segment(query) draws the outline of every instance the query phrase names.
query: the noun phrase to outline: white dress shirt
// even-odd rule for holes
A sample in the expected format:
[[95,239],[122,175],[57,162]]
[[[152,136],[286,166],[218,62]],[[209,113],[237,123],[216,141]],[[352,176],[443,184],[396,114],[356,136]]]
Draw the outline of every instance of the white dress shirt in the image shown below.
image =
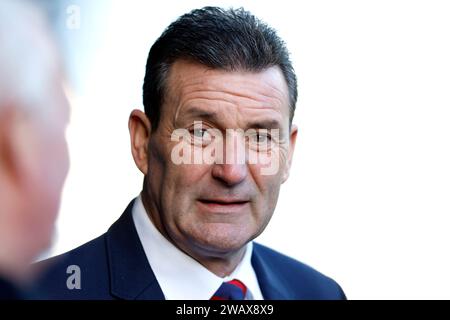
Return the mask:
[[247,244],[245,253],[243,258],[234,271],[229,276],[222,278],[214,274],[198,262],[180,250],[165,238],[154,225],[147,213],[143,205],[141,197],[139,195],[135,200],[132,212],[133,220],[139,237],[149,263],[163,292],[164,295],[167,300],[209,300],[225,280],[226,281],[237,279],[244,283],[247,288],[246,300],[262,300],[263,298],[251,260],[253,246],[252,242]]

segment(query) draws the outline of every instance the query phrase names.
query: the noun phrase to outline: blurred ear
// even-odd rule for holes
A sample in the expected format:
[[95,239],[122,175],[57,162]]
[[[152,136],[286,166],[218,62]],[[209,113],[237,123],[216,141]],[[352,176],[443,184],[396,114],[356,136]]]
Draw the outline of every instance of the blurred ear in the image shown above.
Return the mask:
[[151,126],[150,122],[145,113],[140,110],[135,109],[131,112],[128,125],[130,134],[131,146],[132,155],[134,159],[136,165],[143,174],[147,176],[148,168],[148,148],[149,140],[151,132]]
[[2,180],[11,178],[10,175],[15,176],[17,171],[17,169],[14,160],[14,152],[11,139],[11,122],[12,114],[11,110],[6,110],[4,108],[0,114],[0,175],[2,178]]
[[289,148],[287,162],[286,167],[285,167],[282,179],[282,183],[283,183],[288,179],[290,172],[290,170],[292,163],[293,156],[295,148],[298,130],[298,128],[296,125],[292,124],[290,133],[289,142]]
[[23,114],[19,108],[10,107],[4,109],[0,117],[0,167],[3,179],[7,179],[11,187],[20,187],[29,178],[34,177],[36,167],[35,162],[38,148],[37,143],[37,133],[30,120]]

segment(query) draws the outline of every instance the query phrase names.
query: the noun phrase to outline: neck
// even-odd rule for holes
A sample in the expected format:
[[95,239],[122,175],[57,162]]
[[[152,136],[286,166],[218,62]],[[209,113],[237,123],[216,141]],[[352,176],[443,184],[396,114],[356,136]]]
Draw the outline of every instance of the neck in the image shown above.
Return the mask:
[[210,271],[216,275],[223,278],[231,274],[236,268],[244,257],[246,250],[246,245],[237,250],[228,252],[217,251],[212,248],[208,249],[193,246],[189,246],[183,243],[175,241],[170,236],[163,224],[160,217],[157,213],[158,211],[147,196],[145,192],[141,192],[141,198],[147,215],[153,224],[162,235],[171,243],[180,250],[198,262]]
[[245,254],[246,248],[245,246],[234,252],[220,255],[216,253],[209,253],[202,250],[196,251],[192,250],[191,252],[183,251],[189,255],[201,264],[210,271],[216,275],[223,278],[230,275],[236,268],[242,260]]
[[17,282],[22,276],[24,270],[24,266],[27,264],[23,256],[23,249],[20,245],[21,237],[17,234],[17,230],[11,224],[11,217],[19,212],[13,211],[11,207],[7,207],[7,202],[2,202],[3,199],[0,199],[0,203],[2,203],[2,207],[0,210],[0,274],[5,277],[14,282]]
[[[20,254],[15,254],[16,252],[20,252],[20,250],[16,250],[5,246],[0,247],[0,274],[15,283],[17,283],[25,281],[27,277],[27,271],[28,263],[23,258]],[[8,243],[8,241],[4,242],[0,240],[0,243]]]

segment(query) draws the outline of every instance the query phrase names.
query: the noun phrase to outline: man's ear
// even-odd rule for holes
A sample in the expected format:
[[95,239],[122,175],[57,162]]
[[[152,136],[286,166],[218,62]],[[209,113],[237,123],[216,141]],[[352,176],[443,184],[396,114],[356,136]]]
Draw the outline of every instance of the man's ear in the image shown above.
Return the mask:
[[15,107],[5,107],[0,116],[0,169],[2,172],[2,179],[8,179],[10,187],[16,187],[20,188],[27,179],[32,177],[35,171],[38,143],[36,133],[29,119],[21,113],[20,109]]
[[148,148],[149,140],[151,132],[151,124],[145,113],[140,110],[135,109],[131,112],[128,125],[130,134],[131,146],[132,155],[134,159],[136,165],[143,174],[147,176],[148,168]]
[[292,162],[294,152],[295,148],[298,130],[298,128],[296,125],[292,124],[290,132],[289,141],[289,148],[287,162],[283,172],[282,183],[283,183],[288,179]]

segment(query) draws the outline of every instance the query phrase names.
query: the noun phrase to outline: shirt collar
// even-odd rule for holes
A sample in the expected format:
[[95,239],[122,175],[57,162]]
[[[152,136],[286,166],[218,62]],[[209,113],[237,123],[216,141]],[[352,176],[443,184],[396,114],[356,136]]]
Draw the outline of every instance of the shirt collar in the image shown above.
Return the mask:
[[247,299],[262,299],[262,295],[258,283],[257,278],[251,263],[251,259],[253,247],[253,243],[249,242],[246,247],[246,251],[243,258],[231,275],[224,278],[219,277],[210,271],[198,262],[180,250],[165,238],[157,229],[153,224],[144,207],[140,196],[138,196],[134,204],[132,214],[134,223],[142,245],[149,263],[163,292],[166,299],[171,300],[206,300],[210,299],[223,282],[235,279],[242,281],[248,288]]

